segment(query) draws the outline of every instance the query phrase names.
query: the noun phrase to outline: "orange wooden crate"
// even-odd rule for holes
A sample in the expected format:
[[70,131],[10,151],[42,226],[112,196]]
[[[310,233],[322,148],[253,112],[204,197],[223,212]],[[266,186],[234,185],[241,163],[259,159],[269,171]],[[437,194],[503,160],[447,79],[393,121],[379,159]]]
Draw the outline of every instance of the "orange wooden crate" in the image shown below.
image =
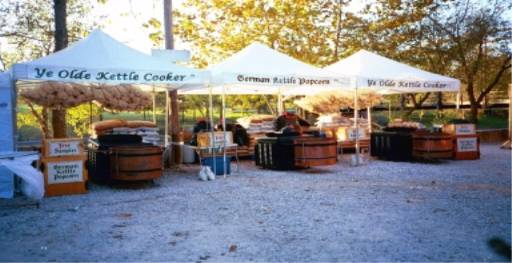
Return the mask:
[[459,135],[454,137],[453,142],[453,159],[458,160],[475,160],[480,158],[479,142],[480,142],[478,135]]
[[75,156],[45,157],[41,159],[44,168],[43,173],[44,173],[45,197],[54,196],[78,194],[82,194],[87,193],[87,187],[86,185],[88,178],[87,170],[85,168],[87,157],[85,154]]

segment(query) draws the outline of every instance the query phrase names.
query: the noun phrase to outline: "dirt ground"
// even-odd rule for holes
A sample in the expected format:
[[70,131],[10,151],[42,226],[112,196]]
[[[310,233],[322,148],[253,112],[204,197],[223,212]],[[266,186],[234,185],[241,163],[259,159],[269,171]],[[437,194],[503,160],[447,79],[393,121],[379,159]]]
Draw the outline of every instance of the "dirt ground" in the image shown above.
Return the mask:
[[0,199],[0,261],[183,261],[206,262],[247,261],[507,261],[489,245],[489,239],[498,238],[511,244],[511,152],[499,149],[498,145],[482,145],[482,159],[474,161],[448,161],[438,164],[386,162],[373,160],[363,166],[351,167],[347,158],[337,165],[300,171],[286,172],[262,170],[253,166],[251,161],[244,161],[239,173],[213,181],[205,182],[197,180],[198,166],[187,166],[178,171],[171,171],[154,185],[139,189],[120,189],[91,185],[89,194],[42,199],[39,209],[32,202],[21,197],[10,200]]

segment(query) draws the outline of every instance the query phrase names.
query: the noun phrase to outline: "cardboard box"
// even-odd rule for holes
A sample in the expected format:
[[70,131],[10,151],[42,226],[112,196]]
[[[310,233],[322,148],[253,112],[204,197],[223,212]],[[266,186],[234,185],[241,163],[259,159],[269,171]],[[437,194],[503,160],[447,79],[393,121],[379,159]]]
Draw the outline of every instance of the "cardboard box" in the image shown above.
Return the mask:
[[453,159],[458,160],[475,160],[480,158],[479,143],[479,139],[478,135],[458,135],[454,139]]
[[43,166],[43,170],[45,187],[45,196],[55,196],[77,194],[83,194],[87,192],[87,187],[86,185],[88,178],[87,170],[85,169],[86,165],[87,156],[83,153],[82,155],[72,156],[44,157],[40,160]]
[[[214,141],[213,137],[211,132],[202,132],[197,134],[197,145],[200,147],[211,147],[215,146],[216,147],[223,146],[224,144],[224,132],[214,132],[215,139]],[[226,144],[228,145],[233,144],[233,136],[231,131],[227,131],[229,132],[226,132]],[[215,140],[215,145],[214,146],[214,142]]]

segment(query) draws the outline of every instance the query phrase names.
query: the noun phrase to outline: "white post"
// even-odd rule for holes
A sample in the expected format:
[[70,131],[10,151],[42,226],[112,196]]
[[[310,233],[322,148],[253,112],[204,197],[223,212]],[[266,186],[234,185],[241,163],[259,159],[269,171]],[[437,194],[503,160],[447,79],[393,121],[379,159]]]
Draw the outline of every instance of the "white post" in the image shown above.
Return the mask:
[[[508,139],[509,141],[512,140],[512,84],[509,84],[509,93],[508,91],[509,99],[509,112],[508,110],[509,116],[509,121],[508,125],[509,131],[509,137]],[[510,147],[511,149],[512,147],[512,143]]]
[[354,95],[354,119],[355,137],[356,135],[355,142],[356,142],[355,147],[355,155],[356,161],[355,159],[355,164],[357,167],[360,163],[360,148],[359,141],[358,122],[358,93],[357,82],[356,80]]
[[278,89],[278,95],[277,93],[278,98],[277,103],[278,103],[277,108],[277,116],[280,116],[284,111],[283,106],[282,95],[281,88]]
[[207,127],[209,126],[211,130],[212,142],[211,152],[212,154],[211,156],[212,160],[214,173],[216,173],[216,164],[215,151],[216,141],[214,128],[213,111],[213,102],[212,87],[213,86],[209,85],[209,121]]
[[156,93],[154,88],[153,86],[152,96],[153,110],[152,114],[153,112],[153,121],[156,125],[157,122],[156,117]]
[[371,107],[372,107],[370,103],[370,106],[367,107],[367,114],[368,128],[370,134],[372,131],[372,124],[371,111]]
[[[168,134],[169,128],[169,109],[170,105],[169,96],[169,90],[166,89],[165,92],[166,96],[165,103],[165,123],[165,129],[164,146],[167,148],[169,145],[169,132]],[[169,153],[170,155],[170,152]]]
[[391,115],[392,111],[392,101],[393,100],[389,99],[388,110],[388,122],[391,122],[392,114]]
[[222,103],[222,123],[224,139],[223,146],[223,176],[225,179],[227,172],[227,164],[226,166],[227,158],[226,148],[227,144],[227,137],[225,117],[225,86],[223,83],[222,88],[222,99],[221,97]]
[[461,95],[459,91],[456,95],[456,110],[458,111],[460,108],[460,101]]

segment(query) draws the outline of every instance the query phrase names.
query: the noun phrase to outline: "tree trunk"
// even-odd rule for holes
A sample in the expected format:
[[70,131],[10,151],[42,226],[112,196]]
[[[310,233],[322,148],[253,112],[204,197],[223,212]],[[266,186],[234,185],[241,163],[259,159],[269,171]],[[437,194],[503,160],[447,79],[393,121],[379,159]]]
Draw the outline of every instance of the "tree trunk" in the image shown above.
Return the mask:
[[479,106],[476,104],[471,103],[470,114],[470,121],[476,125],[478,122],[478,116]]
[[404,109],[405,111],[406,98],[404,94],[400,94],[400,100],[399,98],[400,106],[400,114],[401,118],[403,118],[408,117],[405,114]]
[[[56,52],[63,49],[67,47],[68,43],[67,27],[66,22],[66,0],[54,0],[54,7],[55,29],[54,37],[55,39],[55,47],[54,51]],[[67,136],[66,129],[66,109],[60,110],[52,110],[52,116],[51,120],[52,124],[54,138],[64,138]]]
[[[181,140],[180,135],[179,110],[177,90],[174,90],[169,93],[170,101],[170,114],[169,118],[171,130],[171,138],[172,142],[177,142]],[[163,0],[164,8],[164,19],[165,41],[165,47],[170,50],[174,49],[173,27],[172,12],[172,0]],[[170,160],[170,164],[176,163],[181,157],[181,149],[177,145],[174,149],[175,156],[175,160]]]

